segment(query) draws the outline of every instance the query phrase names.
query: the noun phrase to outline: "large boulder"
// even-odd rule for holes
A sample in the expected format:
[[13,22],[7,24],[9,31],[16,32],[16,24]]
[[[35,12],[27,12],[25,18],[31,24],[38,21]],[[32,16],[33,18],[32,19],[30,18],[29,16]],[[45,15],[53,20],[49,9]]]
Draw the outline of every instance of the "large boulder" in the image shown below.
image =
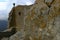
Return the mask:
[[25,17],[25,29],[24,27],[23,31],[20,31],[18,32],[14,35],[10,37],[10,40],[60,40],[60,30],[59,32],[60,28],[60,0],[44,0],[46,1],[41,0],[37,0],[36,4],[35,4],[32,6],[31,7],[27,13]]

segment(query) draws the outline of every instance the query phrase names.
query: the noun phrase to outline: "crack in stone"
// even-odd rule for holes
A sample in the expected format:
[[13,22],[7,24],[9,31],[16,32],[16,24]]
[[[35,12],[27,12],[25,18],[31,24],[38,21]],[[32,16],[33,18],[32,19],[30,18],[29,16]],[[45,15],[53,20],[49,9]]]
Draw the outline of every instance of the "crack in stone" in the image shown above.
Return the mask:
[[50,8],[52,4],[55,0],[44,0],[44,3],[46,3],[46,5]]

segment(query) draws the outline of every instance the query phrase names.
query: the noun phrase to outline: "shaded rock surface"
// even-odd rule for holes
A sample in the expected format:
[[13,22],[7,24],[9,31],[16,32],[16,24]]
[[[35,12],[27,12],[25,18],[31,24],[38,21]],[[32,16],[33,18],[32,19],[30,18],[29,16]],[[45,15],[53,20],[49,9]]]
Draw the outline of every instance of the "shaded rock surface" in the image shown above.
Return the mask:
[[9,40],[9,38],[2,38],[4,39],[0,39],[3,40]]
[[[35,5],[34,3],[34,5],[30,7],[31,8],[27,10],[28,12],[26,12],[25,21],[25,27],[23,28],[19,31],[17,31],[17,33],[13,35],[8,39],[11,40],[60,40],[60,30],[59,32],[60,28],[60,0],[37,0],[36,3]],[[29,10],[30,11],[28,11],[28,10]]]

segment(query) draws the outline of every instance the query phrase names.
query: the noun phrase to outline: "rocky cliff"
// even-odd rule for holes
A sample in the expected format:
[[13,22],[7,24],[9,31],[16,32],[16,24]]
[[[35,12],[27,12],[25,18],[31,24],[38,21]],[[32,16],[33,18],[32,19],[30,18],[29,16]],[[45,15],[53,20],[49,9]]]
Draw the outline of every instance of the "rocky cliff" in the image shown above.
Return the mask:
[[60,40],[60,30],[59,32],[60,28],[60,0],[36,0],[36,3],[32,6],[30,7],[29,12],[28,11],[25,17],[25,26],[23,30],[19,31],[15,34],[10,37],[9,40]]

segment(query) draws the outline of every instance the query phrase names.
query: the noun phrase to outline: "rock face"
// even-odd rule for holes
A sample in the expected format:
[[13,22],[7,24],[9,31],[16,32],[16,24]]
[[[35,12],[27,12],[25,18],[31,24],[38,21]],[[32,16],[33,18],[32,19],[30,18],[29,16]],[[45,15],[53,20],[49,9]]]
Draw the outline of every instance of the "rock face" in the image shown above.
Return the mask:
[[[17,29],[17,33],[16,34],[10,37],[10,39],[9,40],[60,40],[60,31],[59,31],[60,30],[60,0],[36,0],[35,4],[32,5],[31,6],[23,6],[22,8],[21,6],[17,6],[17,8],[15,8],[16,12],[15,14],[16,14],[16,29]],[[18,14],[19,13],[19,15]],[[21,13],[21,14],[20,13]],[[19,16],[20,15],[20,16]]]
[[3,40],[9,40],[9,38],[2,38],[4,39],[0,39]]

